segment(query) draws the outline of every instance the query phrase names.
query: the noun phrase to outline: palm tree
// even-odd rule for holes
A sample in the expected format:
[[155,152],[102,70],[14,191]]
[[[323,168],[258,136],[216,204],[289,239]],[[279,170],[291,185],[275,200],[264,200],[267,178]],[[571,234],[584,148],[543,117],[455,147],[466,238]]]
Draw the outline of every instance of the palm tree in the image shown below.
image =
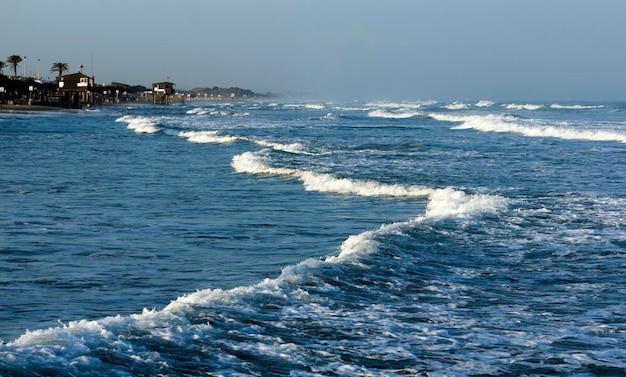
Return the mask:
[[6,63],[2,61],[0,61],[0,76],[4,75],[3,74],[3,70],[6,66]]
[[22,57],[18,55],[12,55],[7,58],[7,63],[11,64],[13,68],[14,72],[14,78],[18,77],[17,76],[17,67],[22,60]]
[[57,63],[53,63],[52,68],[51,66],[50,72],[57,72],[60,74],[57,76],[62,76],[64,72],[68,71],[69,69],[69,67],[67,63],[61,62],[55,62]]

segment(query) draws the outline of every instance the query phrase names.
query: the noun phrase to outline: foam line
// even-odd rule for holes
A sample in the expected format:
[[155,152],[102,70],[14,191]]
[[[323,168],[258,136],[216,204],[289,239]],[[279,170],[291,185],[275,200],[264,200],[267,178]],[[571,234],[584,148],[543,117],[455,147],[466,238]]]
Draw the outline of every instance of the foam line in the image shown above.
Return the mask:
[[368,113],[369,117],[381,118],[392,119],[404,119],[421,116],[424,114],[417,111],[402,111],[392,112],[384,110],[378,109],[377,110],[373,110]]
[[626,143],[626,134],[620,132],[588,129],[584,130],[566,127],[543,124],[538,121],[530,121],[526,124],[520,123],[510,116],[502,115],[478,115],[460,116],[441,114],[430,114],[429,116],[436,120],[463,123],[452,129],[472,129],[483,132],[504,132],[515,133],[530,137],[550,137],[568,140],[609,141],[614,141]]
[[120,122],[127,123],[127,128],[134,130],[137,134],[143,133],[147,133],[149,134],[158,132],[162,129],[157,126],[156,122],[149,118],[140,116],[127,115],[122,117],[115,120],[116,122]]
[[221,144],[230,143],[240,140],[247,140],[246,138],[242,138],[233,136],[225,135],[221,135],[219,131],[187,131],[181,132],[177,136],[185,138],[190,142],[197,143],[217,143]]

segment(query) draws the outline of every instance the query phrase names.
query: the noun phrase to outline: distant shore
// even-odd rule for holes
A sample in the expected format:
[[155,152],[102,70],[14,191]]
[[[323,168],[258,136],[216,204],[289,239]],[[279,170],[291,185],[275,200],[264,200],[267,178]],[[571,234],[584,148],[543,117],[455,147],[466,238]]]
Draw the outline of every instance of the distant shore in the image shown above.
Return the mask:
[[33,105],[14,105],[2,104],[0,107],[0,112],[11,112],[15,111],[22,112],[32,112],[53,111],[68,110],[63,108],[47,106]]
[[[81,109],[73,109],[65,107],[25,104],[8,104],[4,103],[0,105],[0,112],[49,112],[68,111],[85,110],[90,108],[84,107]],[[256,101],[262,99],[262,97],[236,97],[234,98],[230,97],[214,98],[208,97],[210,98],[187,98],[183,100],[179,100],[171,102],[180,104],[190,102],[235,102]],[[96,104],[93,108],[104,106],[115,106],[133,104],[152,104],[148,101],[132,101],[130,102],[122,102],[112,103],[108,102]]]

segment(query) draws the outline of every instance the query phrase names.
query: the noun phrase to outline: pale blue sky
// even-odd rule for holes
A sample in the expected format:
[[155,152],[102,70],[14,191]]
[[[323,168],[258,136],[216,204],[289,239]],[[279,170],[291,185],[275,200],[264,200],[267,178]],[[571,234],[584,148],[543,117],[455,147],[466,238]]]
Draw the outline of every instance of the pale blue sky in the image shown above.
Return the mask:
[[168,0],[117,0],[95,1],[63,0],[4,1],[0,8],[1,30],[0,59],[15,54],[26,56],[27,73],[36,75],[38,66],[43,78],[54,77],[49,71],[53,62],[67,62],[73,72],[82,64],[86,73],[90,73],[92,53],[96,81],[100,83],[115,81],[146,85],[169,78],[181,89],[203,86],[236,86],[259,92],[304,92],[326,99],[453,100],[626,100],[626,1],[622,0],[309,0]]

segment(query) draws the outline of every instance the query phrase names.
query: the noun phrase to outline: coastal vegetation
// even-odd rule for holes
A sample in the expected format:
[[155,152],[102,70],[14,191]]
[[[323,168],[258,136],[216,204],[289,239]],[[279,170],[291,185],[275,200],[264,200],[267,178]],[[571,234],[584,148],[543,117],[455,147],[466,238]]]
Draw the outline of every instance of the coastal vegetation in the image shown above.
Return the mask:
[[54,62],[50,70],[51,73],[58,72],[58,76],[62,76],[65,71],[66,73],[69,69],[69,65],[67,63],[63,62],[56,62],[55,64]]
[[7,58],[7,63],[11,64],[14,73],[13,78],[17,77],[17,67],[22,61],[22,57],[18,55],[12,55]]

